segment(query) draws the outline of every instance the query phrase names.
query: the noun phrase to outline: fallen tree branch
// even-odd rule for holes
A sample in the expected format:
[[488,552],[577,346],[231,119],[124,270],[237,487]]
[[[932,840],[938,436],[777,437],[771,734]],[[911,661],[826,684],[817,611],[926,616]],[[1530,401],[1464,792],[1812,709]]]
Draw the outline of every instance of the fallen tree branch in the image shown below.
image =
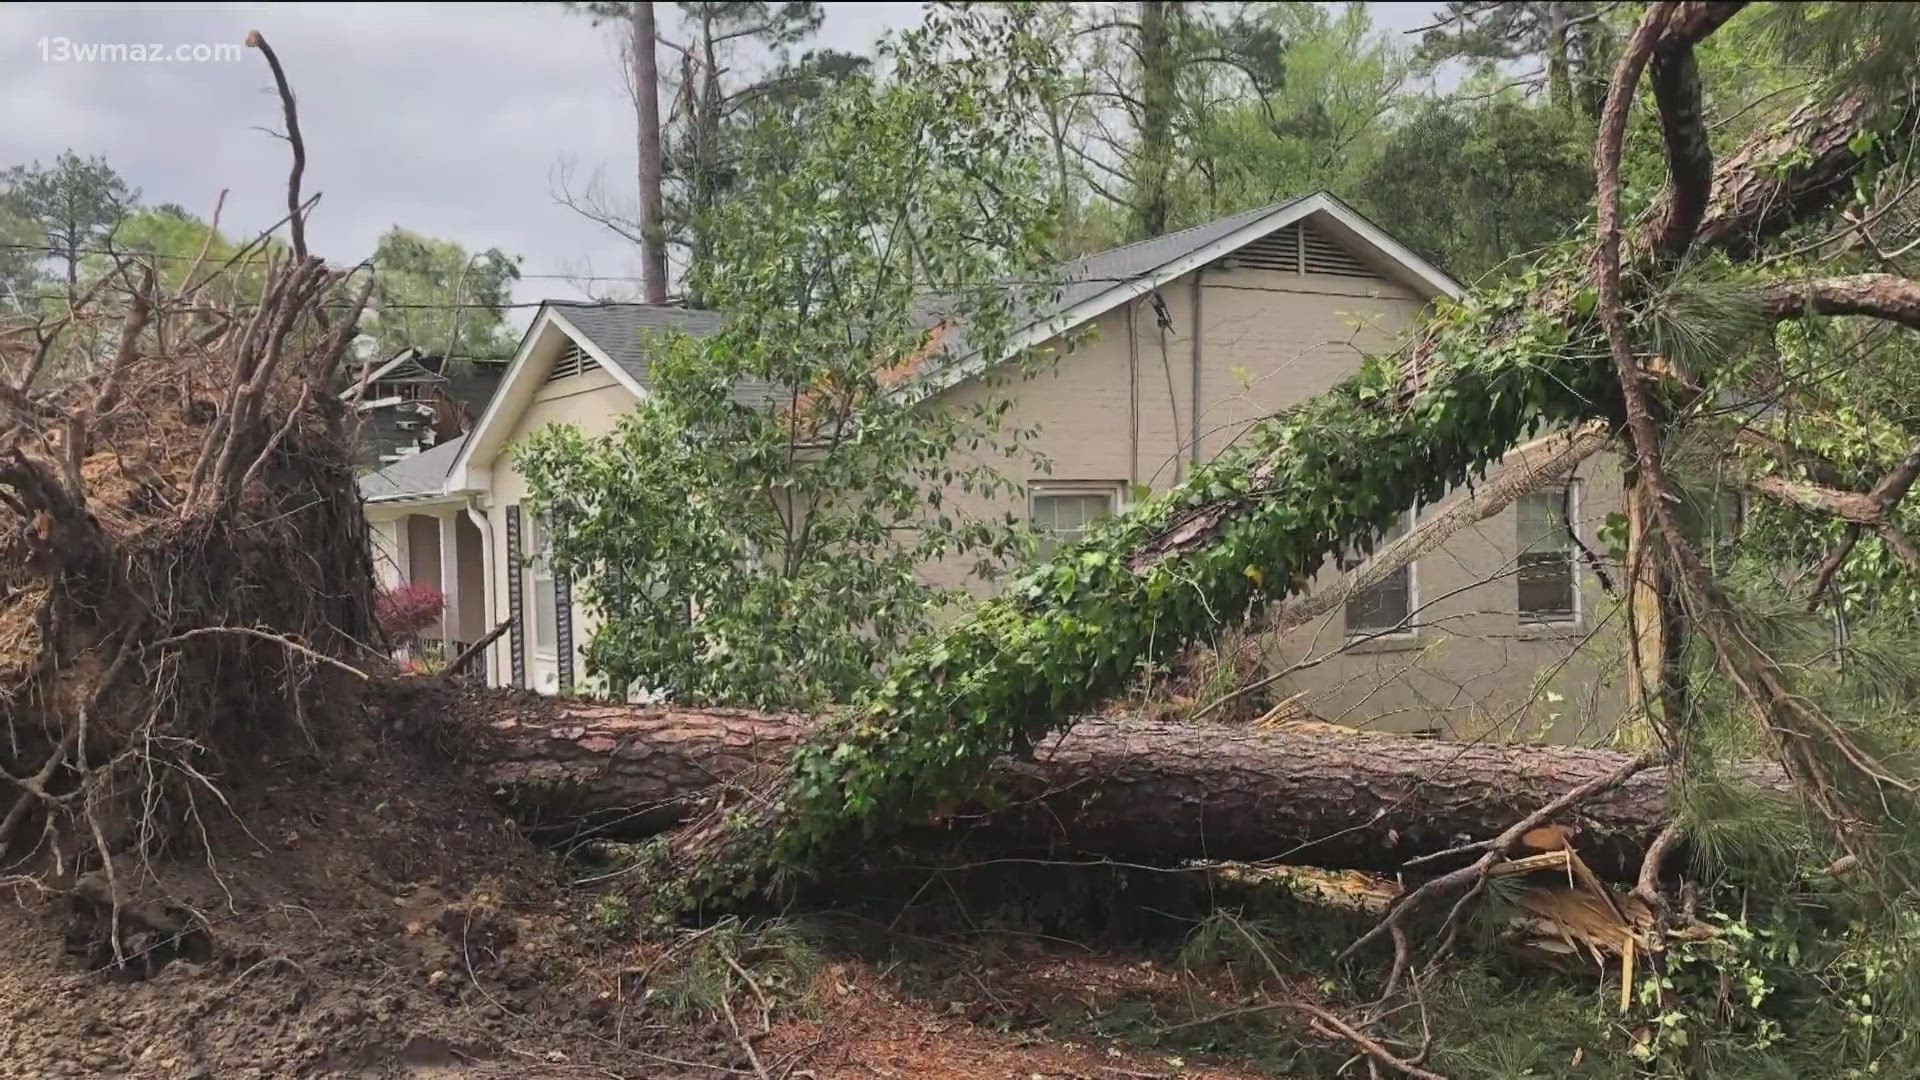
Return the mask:
[[1694,625],[1712,645],[1717,662],[1773,738],[1780,759],[1802,793],[1824,815],[1843,845],[1852,852],[1860,821],[1853,808],[1853,799],[1818,760],[1816,746],[1838,753],[1883,802],[1887,788],[1909,795],[1914,790],[1831,720],[1795,695],[1777,664],[1755,642],[1699,557],[1673,507],[1681,502],[1665,468],[1660,429],[1654,421],[1648,375],[1634,351],[1621,284],[1624,237],[1620,164],[1631,105],[1643,71],[1655,51],[1672,41],[1672,29],[1701,5],[1678,4],[1650,7],[1622,52],[1602,115],[1595,154],[1598,201],[1598,241],[1593,262],[1598,297],[1596,309],[1622,393],[1640,483],[1645,486],[1661,538],[1664,560],[1672,567],[1688,601]]
[[1416,1080],[1447,1080],[1443,1076],[1426,1069],[1415,1063],[1398,1057],[1329,1010],[1307,1001],[1290,1001],[1288,1006],[1308,1015],[1323,1031],[1347,1040],[1373,1060]]
[[502,621],[484,636],[461,652],[447,667],[442,674],[450,678],[460,674],[510,629],[513,623],[512,617]]
[[1331,584],[1283,603],[1265,629],[1281,634],[1341,607],[1349,597],[1383,580],[1443,544],[1464,529],[1497,515],[1528,494],[1537,492],[1570,475],[1584,461],[1610,443],[1609,428],[1601,421],[1546,436],[1513,451],[1504,470],[1418,525]]
[[1756,289],[1751,297],[1760,315],[1776,320],[1786,320],[1817,316],[1862,316],[1888,321],[1920,330],[1920,283],[1894,274],[1857,274],[1804,280],[1788,280]]

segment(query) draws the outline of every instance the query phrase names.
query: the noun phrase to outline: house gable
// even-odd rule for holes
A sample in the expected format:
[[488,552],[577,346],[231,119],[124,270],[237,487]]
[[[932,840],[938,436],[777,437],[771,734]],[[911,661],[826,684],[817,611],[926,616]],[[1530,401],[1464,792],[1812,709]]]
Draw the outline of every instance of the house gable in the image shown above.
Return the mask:
[[938,394],[1026,350],[1038,348],[1134,300],[1145,298],[1195,271],[1236,259],[1252,247],[1256,256],[1277,265],[1294,255],[1294,272],[1304,279],[1355,276],[1368,269],[1380,280],[1425,300],[1463,295],[1463,286],[1328,193],[1322,192],[1087,257],[1068,267],[1061,301],[1051,315],[1037,319],[1012,336],[997,356],[976,353],[960,358],[932,377],[922,391]]
[[621,387],[637,400],[646,396],[646,387],[554,306],[546,306],[538,313],[492,399],[468,436],[460,455],[449,471],[448,490],[473,490],[485,488],[493,463],[518,430],[523,413],[538,399],[570,388],[561,383],[591,380]]

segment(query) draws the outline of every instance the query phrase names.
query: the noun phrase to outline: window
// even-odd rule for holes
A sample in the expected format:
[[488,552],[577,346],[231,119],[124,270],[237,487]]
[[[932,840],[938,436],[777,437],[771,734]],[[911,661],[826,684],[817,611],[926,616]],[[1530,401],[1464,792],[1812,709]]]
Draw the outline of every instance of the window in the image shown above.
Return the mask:
[[1116,483],[1095,483],[1091,484],[1034,486],[1031,498],[1031,518],[1034,526],[1042,535],[1042,555],[1050,555],[1061,547],[1080,541],[1094,522],[1114,516],[1118,512],[1120,486]]
[[[1412,617],[1415,604],[1414,562],[1410,562],[1372,584],[1353,593],[1345,603],[1345,619],[1348,636],[1392,634],[1410,634],[1414,632]],[[1352,549],[1339,560],[1342,571],[1350,571],[1365,563],[1375,549],[1387,546],[1407,533],[1414,518],[1410,510],[1374,544]]]
[[1516,507],[1518,616],[1522,622],[1535,623],[1570,622],[1578,618],[1575,572],[1575,545],[1566,514],[1575,507],[1577,486],[1522,496]]
[[557,599],[551,563],[551,539],[544,521],[538,516],[530,516],[529,521],[530,534],[528,571],[530,578],[534,653],[538,656],[551,658],[557,656]]

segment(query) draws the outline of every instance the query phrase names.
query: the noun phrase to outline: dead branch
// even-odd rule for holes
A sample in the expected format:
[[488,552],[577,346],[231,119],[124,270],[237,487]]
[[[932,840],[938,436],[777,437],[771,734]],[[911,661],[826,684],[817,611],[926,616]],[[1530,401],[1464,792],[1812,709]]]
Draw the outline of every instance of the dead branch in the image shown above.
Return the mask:
[[1345,1039],[1374,1061],[1416,1080],[1447,1080],[1444,1076],[1426,1069],[1416,1063],[1398,1057],[1329,1010],[1310,1002],[1296,1000],[1287,1003],[1288,1007],[1294,1008],[1310,1017],[1314,1026],[1328,1035]]
[[1593,778],[1515,822],[1488,844],[1484,853],[1472,863],[1429,880],[1396,900],[1386,917],[1345,949],[1341,955],[1343,961],[1402,922],[1425,901],[1433,897],[1461,890],[1466,891],[1450,913],[1442,932],[1443,941],[1453,928],[1466,902],[1483,887],[1493,867],[1508,856],[1524,835],[1549,823],[1557,816],[1623,784],[1655,763],[1654,755],[1645,753],[1629,759],[1607,774]]
[[495,628],[460,653],[442,674],[450,678],[461,674],[489,647],[501,638],[512,626],[514,620],[510,618],[501,621]]
[[248,32],[246,44],[260,50],[269,64],[282,105],[287,129],[286,136],[292,150],[292,162],[289,175],[287,200],[290,236],[295,262],[304,262],[307,257],[303,216],[300,210],[300,188],[306,162],[306,151],[300,130],[294,95],[282,65],[274,49],[256,29]]

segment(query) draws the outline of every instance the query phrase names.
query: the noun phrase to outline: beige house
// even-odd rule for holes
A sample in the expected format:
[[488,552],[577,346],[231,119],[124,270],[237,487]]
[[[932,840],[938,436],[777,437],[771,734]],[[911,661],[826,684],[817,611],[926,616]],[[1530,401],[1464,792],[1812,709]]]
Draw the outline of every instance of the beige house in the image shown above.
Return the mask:
[[[1171,488],[1196,464],[1222,452],[1251,422],[1326,390],[1353,372],[1364,353],[1390,348],[1426,304],[1459,291],[1458,285],[1330,195],[1317,194],[1077,260],[1057,303],[1013,342],[1009,352],[1075,336],[1052,369],[1032,379],[984,381],[981,373],[1002,358],[975,355],[952,365],[940,391],[958,402],[1003,395],[1012,398],[1013,423],[1040,431],[1034,446],[1053,467],[1026,480],[1024,513],[1040,528],[1069,539],[1093,520],[1120,512],[1137,491]],[[1596,532],[1620,501],[1617,463],[1600,454],[1582,464],[1570,484],[1524,497],[1315,621],[1266,645],[1281,697],[1326,720],[1453,734],[1572,739],[1603,728],[1617,706],[1619,644]],[[555,693],[577,685],[589,627],[577,618],[567,587],[539,563],[539,525],[518,510],[526,487],[511,465],[511,448],[544,425],[571,422],[590,435],[606,431],[647,391],[648,331],[711,332],[720,320],[712,313],[662,307],[549,303],[540,310],[490,405],[468,436],[404,460],[362,481],[385,581],[430,581],[448,597],[442,637],[465,644],[511,616],[513,631],[488,650],[489,679]],[[956,495],[966,507],[983,514],[1008,509]],[[958,580],[958,567],[932,566],[928,575]],[[764,388],[742,386],[735,392],[752,401]]]

